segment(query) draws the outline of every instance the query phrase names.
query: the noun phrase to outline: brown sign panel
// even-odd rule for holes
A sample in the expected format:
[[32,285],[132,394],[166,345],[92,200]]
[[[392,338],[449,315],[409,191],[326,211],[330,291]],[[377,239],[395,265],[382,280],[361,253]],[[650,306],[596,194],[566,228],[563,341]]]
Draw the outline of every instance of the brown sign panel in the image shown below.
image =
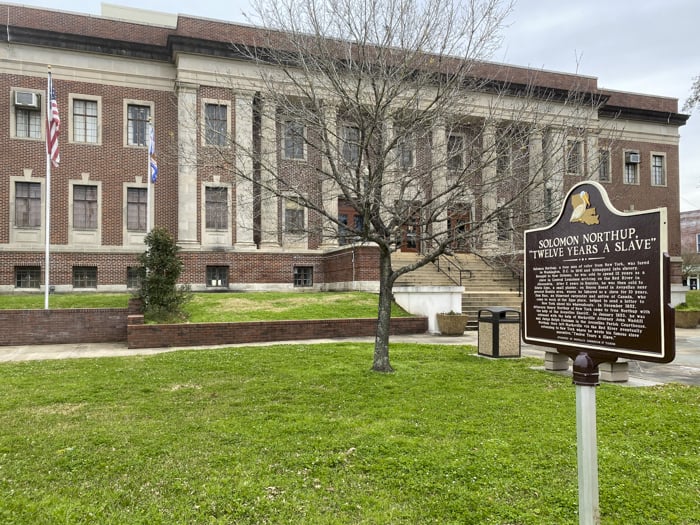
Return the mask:
[[583,182],[573,187],[565,200],[559,218],[548,228],[525,231],[525,265],[523,319],[523,338],[529,344],[556,347],[564,353],[586,352],[602,360],[614,360],[620,357],[645,361],[671,362],[675,355],[674,315],[670,305],[670,285],[667,250],[667,222],[665,209],[627,213],[618,212],[611,204],[604,188],[596,182]]

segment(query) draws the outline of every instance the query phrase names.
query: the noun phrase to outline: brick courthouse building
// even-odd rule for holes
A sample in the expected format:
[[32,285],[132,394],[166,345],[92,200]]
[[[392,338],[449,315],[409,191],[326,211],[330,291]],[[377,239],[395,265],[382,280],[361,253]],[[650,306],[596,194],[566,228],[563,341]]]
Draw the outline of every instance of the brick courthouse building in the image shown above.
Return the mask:
[[[125,290],[133,284],[136,256],[143,251],[147,210],[152,210],[153,224],[165,227],[177,238],[186,267],[182,279],[196,289],[287,289],[310,286],[320,289],[374,289],[379,276],[373,247],[344,245],[342,237],[291,236],[290,223],[309,221],[308,212],[280,199],[278,207],[263,207],[251,197],[252,185],[213,167],[199,167],[187,158],[217,145],[217,136],[205,132],[205,120],[239,142],[278,141],[278,169],[289,169],[293,154],[279,125],[276,136],[261,136],[252,109],[257,74],[254,65],[229,53],[230,44],[250,38],[256,28],[188,16],[160,14],[106,6],[102,17],[11,5],[0,5],[0,145],[3,161],[0,170],[0,292],[42,289],[43,283],[46,171],[45,149],[47,64],[51,66],[61,120],[61,165],[51,175],[51,283],[59,291],[78,289]],[[560,164],[547,168],[562,173],[562,195],[575,183],[588,178],[602,182],[618,210],[669,209],[669,251],[675,258],[674,283],[680,284],[679,168],[679,129],[688,117],[678,113],[677,99],[600,90],[595,78],[539,71],[535,75],[540,87],[565,90],[573,87],[604,98],[595,120],[603,128],[614,122],[619,135],[611,146],[599,143],[595,131],[570,143],[574,155],[560,155]],[[154,121],[159,175],[153,190],[153,206],[147,206],[147,119]],[[514,78],[525,78],[534,73],[524,68],[496,66]],[[540,151],[547,146],[542,135],[534,135],[529,145]],[[565,163],[574,156],[581,162],[571,171]],[[276,225],[276,235],[267,234],[261,224]],[[221,70],[235,70],[236,76],[222,79]],[[353,216],[340,201],[337,213]],[[478,219],[480,203],[474,203],[472,219]],[[404,250],[417,250],[421,247],[403,245]]]

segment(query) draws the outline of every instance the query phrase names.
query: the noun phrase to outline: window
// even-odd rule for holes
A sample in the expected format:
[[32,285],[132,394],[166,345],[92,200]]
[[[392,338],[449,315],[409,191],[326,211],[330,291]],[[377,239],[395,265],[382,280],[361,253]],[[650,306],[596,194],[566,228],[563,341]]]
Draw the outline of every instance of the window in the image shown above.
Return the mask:
[[544,217],[547,222],[551,222],[554,218],[553,209],[553,190],[550,188],[545,188],[544,195]]
[[285,159],[304,159],[304,124],[298,121],[288,120],[283,122],[283,154]]
[[16,107],[15,110],[15,121],[16,125],[15,136],[19,138],[41,138],[41,109],[24,108]]
[[400,168],[404,170],[411,169],[414,165],[414,142],[410,136],[399,138],[397,146],[398,152],[398,160]]
[[610,151],[605,149],[599,150],[598,159],[599,162],[598,167],[598,180],[601,182],[611,182],[610,173]]
[[98,143],[98,103],[94,100],[89,100],[73,99],[73,141],[84,143]]
[[73,185],[73,228],[77,229],[88,230],[97,229],[97,187],[92,185]]
[[127,188],[127,230],[134,231],[146,231],[147,198],[147,188]]
[[651,176],[652,180],[651,182],[653,186],[666,186],[665,158],[664,155],[653,154],[652,157]]
[[204,108],[205,116],[205,144],[215,146],[224,146],[227,142],[228,120],[228,109],[226,105],[213,103],[207,103]]
[[228,227],[228,189],[225,187],[205,187],[205,226],[207,229],[226,230]]
[[15,267],[15,288],[29,288],[36,289],[40,288],[40,283],[41,269],[37,266],[28,266],[24,267]]
[[462,170],[464,166],[464,136],[460,135],[450,134],[447,139],[447,169],[457,171]]
[[343,136],[342,155],[344,161],[350,164],[355,164],[359,161],[361,152],[360,145],[360,131],[358,127],[352,126],[345,126],[343,129]]
[[13,91],[13,96],[12,101],[14,105],[14,136],[17,138],[23,138],[40,139],[42,131],[41,127],[42,123],[41,97],[39,93],[28,91]]
[[41,226],[41,184],[29,182],[15,182],[15,226],[26,228],[37,228]]
[[580,174],[582,171],[582,143],[577,140],[567,140],[567,152],[566,159],[567,173],[572,174]]
[[624,162],[623,184],[630,184],[639,185],[639,171],[640,155],[638,151],[624,151]]
[[511,239],[512,229],[510,211],[506,209],[500,209],[497,214],[497,240],[502,241],[506,241]]
[[73,266],[73,288],[97,288],[97,267],[77,266]]
[[206,287],[228,287],[228,276],[229,268],[226,266],[206,266]]
[[131,289],[135,289],[140,287],[141,283],[141,267],[127,267],[127,278],[126,280],[127,284],[127,288]]
[[285,202],[285,232],[291,234],[303,234],[305,230],[305,224],[304,209],[301,203],[293,199],[287,199]]
[[699,253],[700,253],[700,234],[697,234],[696,237],[696,252]]
[[294,287],[313,287],[313,267],[309,266],[295,266],[293,272],[294,270]]
[[127,104],[127,145],[146,146],[148,138],[148,122],[150,115],[150,107],[145,105]]
[[360,240],[360,236],[355,233],[363,230],[364,221],[362,216],[346,201],[340,199],[339,204],[339,213],[338,217],[339,223],[339,236],[338,241],[339,245],[345,245]]

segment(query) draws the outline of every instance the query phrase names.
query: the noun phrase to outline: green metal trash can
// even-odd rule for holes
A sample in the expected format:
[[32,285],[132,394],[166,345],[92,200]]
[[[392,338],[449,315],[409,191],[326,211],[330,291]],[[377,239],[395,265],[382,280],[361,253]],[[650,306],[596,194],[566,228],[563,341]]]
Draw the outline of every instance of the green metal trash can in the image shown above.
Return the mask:
[[521,357],[520,323],[520,312],[516,309],[505,307],[488,307],[478,311],[477,319],[478,323],[478,354],[491,357]]

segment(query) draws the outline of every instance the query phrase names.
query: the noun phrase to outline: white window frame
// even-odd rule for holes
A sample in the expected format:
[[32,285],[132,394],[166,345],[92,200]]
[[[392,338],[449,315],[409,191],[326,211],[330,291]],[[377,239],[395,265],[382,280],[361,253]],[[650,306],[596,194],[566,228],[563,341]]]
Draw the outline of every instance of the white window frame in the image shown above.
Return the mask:
[[[612,182],[611,161],[611,152],[610,148],[598,148],[598,157],[597,178],[599,182],[604,183],[608,183]],[[600,175],[601,171],[601,167],[603,164],[602,155],[605,151],[607,159],[605,160],[607,175],[607,179],[601,179]]]
[[[128,212],[128,206],[127,197],[129,188],[147,189],[147,182],[142,182],[143,177],[136,176],[134,181],[123,183],[122,210],[122,237],[124,245],[143,245],[147,231],[143,231],[127,230],[128,220],[127,214]],[[153,192],[151,192],[151,199],[150,206],[147,205],[147,211],[150,211],[151,218],[152,220],[154,212],[153,201]]]
[[[201,222],[201,237],[203,245],[216,246],[231,246],[233,237],[232,233],[233,229],[232,225],[233,217],[233,185],[230,183],[221,182],[215,179],[214,181],[204,182],[201,185],[201,204],[200,208]],[[227,203],[228,217],[226,229],[208,229],[206,226],[206,187],[227,188]]]
[[[9,177],[9,195],[10,199],[9,206],[10,244],[17,244],[39,245],[45,242],[45,226],[46,222],[45,209],[45,202],[46,195],[45,178],[35,178],[31,176],[32,169],[26,169],[24,177]],[[41,222],[39,227],[25,227],[17,226],[15,222],[15,205],[16,183],[19,182],[36,183],[40,184],[41,204]]]
[[[69,244],[74,245],[91,245],[95,246],[101,244],[102,224],[102,181],[90,180],[88,173],[83,173],[80,180],[69,180],[69,213],[68,217],[69,237]],[[94,229],[84,230],[75,228],[73,223],[74,219],[74,186],[96,186],[97,190],[97,227]]]
[[[397,162],[400,170],[407,171],[413,169],[416,163],[416,142],[413,134],[405,134],[396,142],[396,150]],[[404,152],[409,152],[410,156],[410,163],[404,163]]]
[[[296,119],[292,117],[283,117],[281,123],[281,136],[280,141],[281,157],[286,160],[297,161],[305,161],[307,158],[307,127],[301,119]],[[301,143],[302,152],[301,156],[291,156],[287,155],[287,127],[291,124],[298,124],[302,126]]]
[[[565,161],[566,174],[571,175],[579,176],[583,173],[584,165],[584,156],[583,141],[579,138],[574,137],[572,138],[568,138],[566,142]],[[576,165],[572,168],[572,163],[575,159]],[[577,157],[572,160],[572,156]]]
[[[232,106],[231,101],[211,98],[203,98],[201,101],[200,114],[201,112],[200,125],[200,143],[202,147],[221,148],[230,148],[231,144],[230,138],[232,133]],[[208,105],[226,106],[226,138],[223,145],[207,143],[207,126],[206,109]]]
[[[69,93],[69,107],[68,122],[69,126],[68,141],[70,143],[81,144],[95,146],[102,145],[102,96],[87,95],[76,93]],[[75,115],[74,108],[75,101],[88,101],[97,103],[97,121],[96,140],[95,142],[83,141],[76,141],[74,136],[75,130]]]
[[[281,200],[282,208],[282,221],[283,243],[285,247],[301,247],[306,248],[308,243],[308,228],[309,224],[308,209],[299,202],[299,196],[292,194],[283,196]],[[303,216],[303,227],[301,232],[289,232],[287,228],[287,210],[292,208],[301,209]]]
[[128,139],[128,125],[129,127],[128,110],[129,106],[133,105],[140,106],[145,106],[149,107],[149,116],[153,125],[155,124],[154,102],[145,100],[127,99],[123,99],[123,147],[130,148],[140,148],[144,149],[148,147],[147,141],[146,139],[146,144],[141,145],[139,144],[129,144]]
[[[623,180],[623,184],[628,185],[640,185],[640,175],[641,163],[628,163],[626,159],[628,153],[635,154],[639,154],[639,150],[623,150],[622,161],[623,170],[622,173]],[[631,182],[628,180],[627,169],[628,164],[635,166],[635,181]]]
[[[361,131],[358,125],[348,123],[344,123],[341,128],[342,133],[341,138],[341,148],[340,155],[343,163],[351,167],[356,166],[362,156],[361,145],[360,143],[361,139]],[[349,130],[352,129],[357,130],[357,142],[350,142],[349,135]],[[357,159],[353,159],[346,156],[346,152],[353,154],[353,148],[356,148]]]
[[[446,136],[445,142],[447,150],[446,153],[446,166],[448,170],[454,172],[463,170],[466,164],[466,134],[457,132],[448,132]],[[450,149],[450,137],[460,138],[461,142],[461,152],[451,154]],[[451,159],[458,157],[460,160],[460,166],[455,168],[451,167]]]
[[[22,87],[13,87],[10,91],[10,97],[11,97],[9,105],[10,117],[10,138],[21,140],[36,141],[41,141],[45,139],[46,104],[45,102],[46,92],[41,90],[21,88]],[[40,132],[39,137],[33,137],[17,136],[17,127],[16,111],[21,108],[16,107],[14,103],[15,96],[15,92],[26,92],[36,94],[39,98],[39,108],[35,112],[39,113],[40,125]]]
[[[666,153],[662,152],[656,152],[652,151],[650,154],[650,180],[651,186],[656,187],[667,187],[668,183],[667,168],[667,157]],[[656,157],[660,157],[662,161],[663,182],[661,184],[657,184],[654,179],[654,172],[655,166],[654,161]]]

